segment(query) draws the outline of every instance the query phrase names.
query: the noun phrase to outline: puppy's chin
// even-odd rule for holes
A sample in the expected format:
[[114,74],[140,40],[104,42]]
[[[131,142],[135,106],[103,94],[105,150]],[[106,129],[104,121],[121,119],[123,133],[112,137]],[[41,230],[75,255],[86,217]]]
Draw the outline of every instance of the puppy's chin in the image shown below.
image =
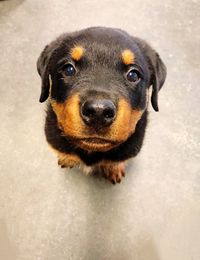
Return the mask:
[[120,143],[102,139],[100,138],[84,138],[86,139],[82,139],[76,140],[76,145],[81,148],[90,152],[97,151],[101,152],[105,152],[110,150],[115,147],[119,145]]

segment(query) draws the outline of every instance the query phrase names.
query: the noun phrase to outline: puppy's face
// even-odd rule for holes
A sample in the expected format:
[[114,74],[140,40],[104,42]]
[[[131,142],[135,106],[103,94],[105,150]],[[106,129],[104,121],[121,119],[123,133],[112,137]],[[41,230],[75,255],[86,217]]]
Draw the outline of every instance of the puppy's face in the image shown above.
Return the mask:
[[149,86],[153,85],[152,104],[155,110],[158,110],[157,101],[157,92],[161,87],[165,79],[165,67],[157,54],[144,42],[136,38],[130,36],[121,30],[105,28],[90,28],[73,34],[63,35],[45,48],[38,61],[38,70],[43,80],[42,90],[40,101],[44,102],[49,96],[51,105],[57,117],[58,126],[67,137],[71,138],[75,145],[89,151],[106,151],[118,145],[126,140],[135,130],[136,126],[147,106]]

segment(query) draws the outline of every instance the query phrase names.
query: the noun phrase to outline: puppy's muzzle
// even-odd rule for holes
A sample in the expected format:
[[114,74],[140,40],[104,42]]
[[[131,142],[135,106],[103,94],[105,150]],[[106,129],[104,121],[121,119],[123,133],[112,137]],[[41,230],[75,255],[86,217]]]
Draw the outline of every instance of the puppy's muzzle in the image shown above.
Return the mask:
[[116,116],[116,107],[112,101],[108,99],[94,99],[96,100],[89,99],[91,100],[86,100],[81,106],[81,116],[84,122],[89,126],[97,129],[111,125],[114,120],[115,120]]

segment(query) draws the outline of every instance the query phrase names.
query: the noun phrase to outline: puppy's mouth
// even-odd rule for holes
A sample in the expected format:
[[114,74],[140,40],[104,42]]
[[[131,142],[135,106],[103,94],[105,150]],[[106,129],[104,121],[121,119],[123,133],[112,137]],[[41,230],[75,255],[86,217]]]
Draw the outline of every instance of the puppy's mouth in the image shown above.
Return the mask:
[[107,151],[118,145],[120,143],[113,141],[102,138],[83,138],[78,140],[78,144],[80,147],[89,151]]

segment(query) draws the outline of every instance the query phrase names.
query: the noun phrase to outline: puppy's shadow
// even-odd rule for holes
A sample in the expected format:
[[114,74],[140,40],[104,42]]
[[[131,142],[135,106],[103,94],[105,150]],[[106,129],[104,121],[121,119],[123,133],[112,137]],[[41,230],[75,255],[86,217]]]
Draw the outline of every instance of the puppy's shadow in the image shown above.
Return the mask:
[[[77,185],[80,185],[80,190],[84,188],[87,202],[87,207],[83,213],[87,219],[85,228],[86,232],[86,243],[85,245],[87,249],[83,259],[95,259],[99,260],[106,259],[104,260],[113,259],[117,260],[119,259],[130,260],[128,259],[142,260],[146,259],[153,260],[160,260],[160,257],[152,236],[149,231],[145,229],[145,225],[136,229],[131,225],[132,221],[130,219],[130,207],[134,209],[134,199],[133,186],[139,176],[140,163],[136,160],[129,163],[126,168],[126,176],[120,184],[113,185],[113,184],[103,177],[101,172],[96,172],[94,175],[86,176],[79,170],[72,170],[71,175],[68,171],[66,178],[72,182],[77,182]],[[126,237],[126,232],[120,232],[128,225],[132,231],[132,241]],[[131,219],[137,217],[133,209]],[[138,235],[134,233],[138,231]]]
[[96,191],[100,189],[108,189],[112,188],[113,184],[107,179],[105,178],[104,174],[100,171],[96,171],[91,174],[85,174],[82,170],[77,167],[70,169],[64,169],[65,171],[65,176],[66,180],[72,182],[73,186],[76,183],[85,188],[86,190],[87,188],[88,194],[89,194],[91,190],[95,189]]
[[[123,259],[129,259],[126,250],[128,250],[121,245],[117,246],[117,241],[123,240],[119,231],[126,225],[126,211],[129,207],[130,202],[134,204],[134,200],[130,201],[129,195],[132,191],[130,188],[138,175],[138,170],[137,163],[131,161],[129,165],[126,166],[126,176],[120,184],[113,185],[111,182],[104,178],[101,172],[96,172],[95,174],[87,176],[82,173],[80,169],[73,169],[67,172],[65,176],[68,182],[72,183],[75,188],[74,193],[80,192],[80,193],[84,194],[84,198],[87,202],[87,208],[80,214],[85,214],[86,224],[84,228],[86,231],[86,242],[87,252],[83,259],[102,259],[102,253],[110,252],[110,247],[114,245],[115,250],[111,253],[115,255],[113,259],[120,259],[114,251],[123,253],[124,257]],[[130,219],[128,219],[128,223],[130,223]],[[134,218],[134,211],[133,216]]]

